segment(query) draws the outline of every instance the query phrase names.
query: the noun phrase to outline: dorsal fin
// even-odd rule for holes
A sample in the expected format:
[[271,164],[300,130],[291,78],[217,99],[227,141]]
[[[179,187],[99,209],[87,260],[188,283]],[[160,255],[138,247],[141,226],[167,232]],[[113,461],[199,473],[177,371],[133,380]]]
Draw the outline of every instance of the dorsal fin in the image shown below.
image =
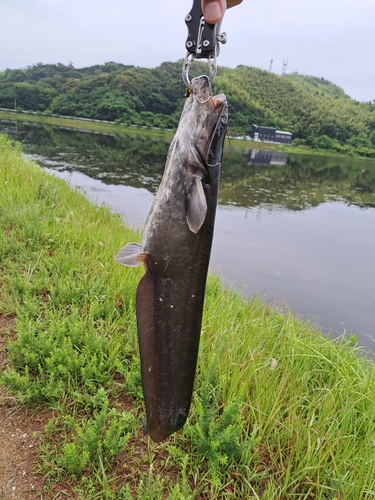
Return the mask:
[[153,441],[157,443],[167,438],[174,430],[165,429],[166,423],[162,419],[160,407],[161,394],[160,393],[161,388],[159,383],[160,371],[165,369],[165,367],[159,366],[160,362],[157,349],[158,340],[155,331],[155,311],[154,302],[155,286],[154,279],[151,273],[146,272],[138,284],[136,296],[136,305],[138,332],[140,351],[142,379],[142,383],[147,415],[147,426],[146,431],[150,436]]

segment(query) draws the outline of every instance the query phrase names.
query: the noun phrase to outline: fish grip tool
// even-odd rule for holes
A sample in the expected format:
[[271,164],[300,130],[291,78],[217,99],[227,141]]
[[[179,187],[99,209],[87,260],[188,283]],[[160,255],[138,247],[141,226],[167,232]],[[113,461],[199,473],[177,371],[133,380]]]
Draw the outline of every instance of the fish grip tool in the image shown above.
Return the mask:
[[193,0],[193,4],[192,8],[185,18],[185,22],[188,29],[188,36],[185,45],[187,52],[183,63],[182,74],[182,78],[186,86],[190,89],[189,70],[194,59],[207,59],[209,71],[208,76],[212,84],[212,82],[216,75],[217,69],[216,59],[220,51],[220,43],[226,43],[226,33],[219,33],[220,29],[221,21],[216,24],[211,24],[207,23],[203,15],[201,4],[201,0]]

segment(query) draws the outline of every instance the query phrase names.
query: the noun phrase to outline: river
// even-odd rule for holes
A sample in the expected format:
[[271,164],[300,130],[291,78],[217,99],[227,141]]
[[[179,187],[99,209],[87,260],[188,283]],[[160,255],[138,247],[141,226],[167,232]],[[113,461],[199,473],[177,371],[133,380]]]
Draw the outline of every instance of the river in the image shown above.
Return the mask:
[[[227,147],[224,153],[220,193],[210,269],[220,275],[224,284],[237,288],[246,296],[259,295],[266,301],[272,301],[282,307],[290,307],[294,313],[303,317],[334,337],[343,333],[356,335],[361,344],[375,351],[375,162],[328,156],[287,154],[268,151],[244,150]],[[0,130],[23,143],[23,151],[38,163],[83,190],[92,201],[109,205],[113,211],[120,213],[128,227],[142,228],[163,172],[169,143],[118,135],[114,136],[18,122],[0,121]]]

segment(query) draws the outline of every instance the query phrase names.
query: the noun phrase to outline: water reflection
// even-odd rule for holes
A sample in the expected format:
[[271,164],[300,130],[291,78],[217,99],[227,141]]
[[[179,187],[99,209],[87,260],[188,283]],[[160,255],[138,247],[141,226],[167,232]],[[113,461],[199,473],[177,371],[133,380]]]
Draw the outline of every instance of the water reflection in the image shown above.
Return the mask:
[[[363,344],[373,348],[373,343],[368,336],[375,337],[375,324],[373,312],[375,305],[375,162],[324,156],[298,155],[265,151],[248,151],[225,148],[219,204],[211,264],[211,269],[220,272],[227,283],[233,284],[248,294],[258,293],[265,298],[289,304],[296,312],[309,317],[326,331],[332,328],[339,333],[345,330],[359,335]],[[24,151],[74,184],[82,187],[97,201],[106,203],[121,214],[130,226],[142,227],[163,173],[168,144],[139,138],[86,133],[44,126],[12,123],[3,124],[13,136],[22,141]]]
[[[290,210],[302,210],[329,201],[340,201],[364,208],[375,207],[375,175],[374,162],[354,159],[324,156],[287,154],[270,151],[249,150],[226,148],[224,154],[220,193],[220,204],[250,208],[275,205]],[[73,131],[69,129],[23,123],[18,123],[18,130],[12,134],[22,142],[26,153],[36,155],[52,168],[69,171],[79,171],[108,184],[125,184],[136,188],[143,187],[155,194],[163,172],[169,143],[136,137]],[[11,131],[9,122],[1,121],[1,126]],[[15,127],[15,122],[11,122],[11,127]]]
[[250,165],[268,166],[271,165],[286,165],[289,155],[286,153],[274,151],[262,150],[253,149],[246,153],[247,160],[247,164]]

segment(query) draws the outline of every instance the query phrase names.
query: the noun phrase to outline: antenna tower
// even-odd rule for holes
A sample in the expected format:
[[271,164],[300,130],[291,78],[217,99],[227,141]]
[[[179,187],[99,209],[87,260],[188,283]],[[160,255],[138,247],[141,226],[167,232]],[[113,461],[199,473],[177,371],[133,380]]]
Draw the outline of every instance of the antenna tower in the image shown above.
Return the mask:
[[286,74],[288,62],[288,59],[283,59],[282,72],[282,76],[284,76]]

